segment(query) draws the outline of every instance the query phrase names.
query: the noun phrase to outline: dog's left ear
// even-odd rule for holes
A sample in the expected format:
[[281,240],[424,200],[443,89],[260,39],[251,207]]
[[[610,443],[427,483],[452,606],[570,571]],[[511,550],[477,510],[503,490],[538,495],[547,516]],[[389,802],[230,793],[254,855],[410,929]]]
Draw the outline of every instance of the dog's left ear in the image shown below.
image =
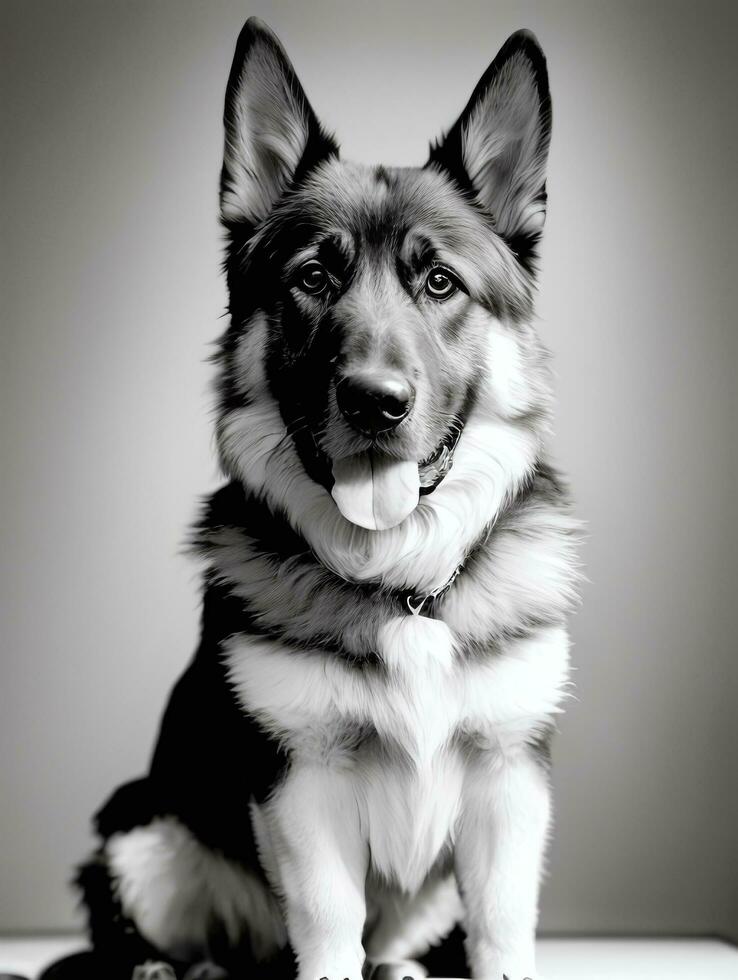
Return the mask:
[[320,161],[338,153],[337,145],[322,129],[288,58],[278,39],[267,26],[255,18],[250,18],[244,26],[238,40],[226,92],[224,112],[225,144],[221,183],[221,213],[225,223],[244,223],[253,226],[262,220],[293,181]]
[[523,260],[532,251],[543,227],[546,201],[545,171],[551,128],[551,106],[545,57],[535,37],[528,31],[518,31],[509,38],[480,80],[461,115],[444,139],[432,147],[428,165],[444,168],[466,191],[471,193],[494,220],[497,232],[508,240]]

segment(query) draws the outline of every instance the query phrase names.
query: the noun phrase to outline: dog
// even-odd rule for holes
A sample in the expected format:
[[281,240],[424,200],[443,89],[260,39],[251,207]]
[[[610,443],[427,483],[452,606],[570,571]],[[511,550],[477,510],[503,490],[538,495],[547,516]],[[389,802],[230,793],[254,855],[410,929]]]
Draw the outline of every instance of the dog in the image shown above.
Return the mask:
[[239,36],[225,97],[225,146],[220,189],[231,319],[217,352],[217,447],[227,483],[206,502],[191,541],[204,569],[202,636],[196,655],[170,694],[148,775],[119,789],[94,818],[100,846],[76,876],[89,919],[93,949],[50,968],[45,977],[138,980],[297,976],[301,980],[422,977],[428,972],[494,980],[534,978],[538,890],[549,826],[550,740],[568,685],[567,618],[577,594],[577,529],[565,484],[545,459],[552,410],[549,358],[532,325],[537,249],[544,222],[551,107],[545,58],[533,35],[512,34],[484,74],[458,119],[419,169],[343,163],[335,140],[322,128],[280,43],[267,27],[252,18]]

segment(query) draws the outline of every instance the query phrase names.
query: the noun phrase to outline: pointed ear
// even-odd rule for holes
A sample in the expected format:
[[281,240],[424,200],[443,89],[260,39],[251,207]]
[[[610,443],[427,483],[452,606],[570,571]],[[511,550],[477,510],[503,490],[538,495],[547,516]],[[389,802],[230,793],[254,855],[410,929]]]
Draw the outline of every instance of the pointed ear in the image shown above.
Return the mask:
[[445,170],[466,190],[470,192],[495,221],[496,230],[507,239],[523,261],[531,254],[540,235],[545,217],[545,170],[551,129],[551,106],[545,58],[534,36],[528,31],[518,31],[509,38],[480,80],[462,114],[443,140],[431,149],[429,163]]
[[276,36],[256,18],[249,18],[239,36],[227,87],[224,112],[225,140],[224,159],[221,177],[221,212],[225,224],[244,222],[253,226],[263,219],[293,180],[318,162],[338,152],[336,144],[322,130],[290,62]]

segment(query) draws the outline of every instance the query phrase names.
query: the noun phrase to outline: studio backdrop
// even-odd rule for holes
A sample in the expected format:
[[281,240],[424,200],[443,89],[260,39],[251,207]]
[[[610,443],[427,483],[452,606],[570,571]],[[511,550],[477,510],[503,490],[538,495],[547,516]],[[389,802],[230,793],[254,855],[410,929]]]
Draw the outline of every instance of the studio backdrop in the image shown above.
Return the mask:
[[2,0],[3,145],[2,426],[2,681],[0,685],[0,931],[64,930],[80,924],[66,881],[92,843],[88,819],[114,785],[144,772],[165,696],[195,647],[198,615],[198,570],[181,548],[199,496],[217,485],[209,412],[209,345],[223,328],[222,236],[216,219],[223,94],[235,38],[246,15],[259,14],[279,33],[321,119],[338,135],[345,158],[393,164],[423,163],[429,142],[450,124],[499,45],[519,26],[535,31],[549,59],[554,116],[539,312],[541,334],[555,355],[558,400],[555,451],[573,484],[577,514],[588,522],[585,599],[573,625],[576,686],[554,746],[556,823],[542,905],[542,930],[593,933],[720,933],[738,938],[736,749],[736,323],[736,5],[730,2],[550,2],[272,3],[187,0]]

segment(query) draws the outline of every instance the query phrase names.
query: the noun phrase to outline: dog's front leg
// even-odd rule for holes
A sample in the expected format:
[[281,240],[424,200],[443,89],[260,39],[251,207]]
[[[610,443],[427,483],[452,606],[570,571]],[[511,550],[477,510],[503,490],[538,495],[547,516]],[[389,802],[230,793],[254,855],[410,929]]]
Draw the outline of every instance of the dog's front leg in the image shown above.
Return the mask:
[[343,768],[326,763],[307,763],[295,760],[283,785],[269,803],[268,814],[281,892],[283,896],[288,935],[298,963],[298,980],[360,980],[365,956],[362,944],[362,933],[365,921],[365,884],[368,862],[368,846],[361,834],[357,803],[349,774]]
[[531,757],[528,748],[520,748],[511,753],[481,753],[470,767],[465,778],[463,807],[455,847],[455,868],[464,905],[467,937],[467,957],[474,980],[521,980],[535,977],[535,936],[540,875],[550,813],[549,789],[546,771]]

